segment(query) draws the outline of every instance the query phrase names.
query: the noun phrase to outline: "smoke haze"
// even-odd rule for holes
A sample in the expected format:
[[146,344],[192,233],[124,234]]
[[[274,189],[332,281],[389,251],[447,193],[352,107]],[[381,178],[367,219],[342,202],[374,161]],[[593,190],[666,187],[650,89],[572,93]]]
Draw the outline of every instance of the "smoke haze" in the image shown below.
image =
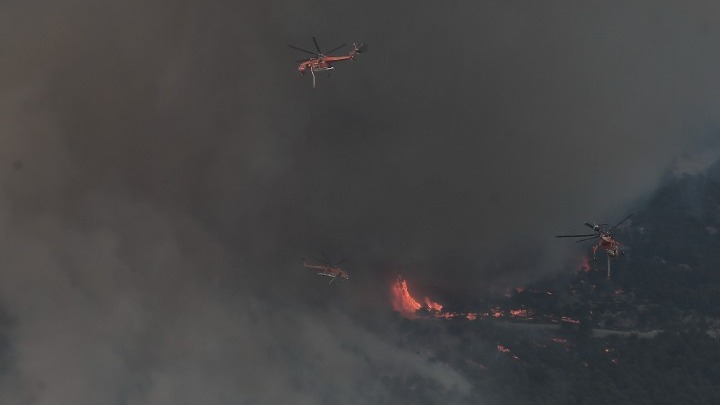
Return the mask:
[[[463,403],[474,389],[460,372],[398,345],[387,295],[395,273],[404,272],[418,283],[466,301],[498,284],[535,278],[564,268],[574,252],[551,236],[581,229],[584,221],[610,222],[621,219],[683,158],[716,143],[720,97],[719,6],[713,2],[614,2],[585,5],[562,2],[377,2],[283,1],[267,2],[203,1],[57,2],[32,0],[0,4],[0,91],[0,299],[3,335],[0,404],[403,403],[391,387],[417,380],[427,385],[429,402]],[[338,64],[332,78],[320,76],[315,90],[309,77],[298,77],[294,62],[305,55],[285,47],[287,43],[310,49],[314,34],[325,49],[353,41],[369,43],[369,51],[356,61]],[[299,257],[323,253],[348,260],[351,282],[330,286],[300,265]]]

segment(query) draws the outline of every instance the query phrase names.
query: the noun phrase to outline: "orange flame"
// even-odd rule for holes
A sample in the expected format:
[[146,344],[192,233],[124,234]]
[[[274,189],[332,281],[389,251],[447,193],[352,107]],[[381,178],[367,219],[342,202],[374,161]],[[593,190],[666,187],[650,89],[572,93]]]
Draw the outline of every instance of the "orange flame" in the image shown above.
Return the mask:
[[591,265],[589,259],[587,255],[584,255],[580,266],[580,270],[586,272],[586,273],[591,271]]
[[407,282],[399,276],[392,286],[392,303],[394,310],[400,313],[404,317],[411,319],[417,318],[416,311],[420,309],[422,305],[412,297],[408,290]]
[[[409,291],[406,281],[400,275],[391,287],[392,297],[392,301],[393,309],[398,312],[404,317],[410,319],[416,319],[421,316],[417,311],[426,307],[430,317],[447,319],[464,318],[468,320],[473,321],[478,318],[478,313],[443,312],[444,305],[433,301],[428,297],[424,297],[424,305],[414,298]],[[423,316],[428,316],[428,313]]]
[[522,308],[520,309],[511,309],[510,312],[511,317],[516,318],[528,318],[532,315],[532,311],[527,309]]
[[425,301],[426,305],[430,310],[439,312],[442,311],[443,306],[440,304],[432,301],[427,297],[425,297]]

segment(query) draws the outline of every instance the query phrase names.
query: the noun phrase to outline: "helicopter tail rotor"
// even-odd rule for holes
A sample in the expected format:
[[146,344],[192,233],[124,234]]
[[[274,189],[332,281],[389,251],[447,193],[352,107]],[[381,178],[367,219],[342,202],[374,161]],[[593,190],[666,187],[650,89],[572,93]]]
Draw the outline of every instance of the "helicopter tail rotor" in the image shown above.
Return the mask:
[[363,53],[367,51],[367,45],[363,43],[353,43],[353,49],[350,54],[354,60],[356,55]]

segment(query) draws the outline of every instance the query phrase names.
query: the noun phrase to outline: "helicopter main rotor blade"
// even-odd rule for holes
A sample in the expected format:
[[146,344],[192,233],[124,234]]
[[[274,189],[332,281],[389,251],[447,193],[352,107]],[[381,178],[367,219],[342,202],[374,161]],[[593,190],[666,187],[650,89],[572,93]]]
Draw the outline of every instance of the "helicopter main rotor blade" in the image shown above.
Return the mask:
[[615,229],[620,225],[626,221],[631,217],[635,214],[634,213],[629,215],[617,224],[611,228],[608,232],[612,232]]
[[586,221],[585,225],[592,229],[595,229],[595,226],[594,225],[587,222]]
[[582,239],[575,242],[578,243],[590,240],[599,238],[600,237],[599,235],[595,235],[595,236],[584,239]]
[[599,235],[595,234],[577,234],[575,235],[556,235],[557,238],[576,237],[591,237],[589,236],[595,237]]
[[347,43],[344,44],[339,46],[327,52],[326,53],[326,54],[330,54],[335,51],[340,49],[348,45]]
[[297,60],[296,63],[304,62],[309,61],[317,58],[307,58],[305,59]]
[[296,47],[292,45],[287,45],[288,47],[304,52],[315,56],[318,55],[317,53],[313,52],[297,47]]
[[313,36],[312,38],[314,43],[317,50],[317,54],[321,55],[323,54],[321,50],[315,37]]

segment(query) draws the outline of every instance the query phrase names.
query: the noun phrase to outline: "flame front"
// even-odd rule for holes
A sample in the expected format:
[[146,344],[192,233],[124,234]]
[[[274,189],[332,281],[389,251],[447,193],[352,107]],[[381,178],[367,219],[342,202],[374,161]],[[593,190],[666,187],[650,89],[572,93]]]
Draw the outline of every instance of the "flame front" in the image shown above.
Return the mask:
[[425,301],[426,305],[429,310],[438,312],[442,311],[443,306],[441,304],[434,302],[429,299],[429,297],[425,297]]
[[[519,321],[529,321],[533,320],[535,315],[533,311],[523,306],[515,309],[511,308],[502,308],[499,306],[495,306],[483,312],[453,312],[443,311],[444,306],[426,296],[421,300],[416,299],[410,292],[406,281],[402,276],[398,276],[391,288],[393,309],[398,312],[404,317],[408,319],[428,318],[447,319],[465,319],[469,321],[474,321],[478,319],[495,319],[500,320],[511,319]],[[580,324],[579,320],[571,318],[567,316],[563,316],[559,320],[552,317],[547,317],[552,323],[563,323]],[[523,288],[516,288],[515,292],[522,292],[527,291]],[[545,294],[552,295],[552,292],[546,290]],[[538,293],[542,293],[542,291],[536,290],[529,290]]]
[[406,281],[399,276],[398,278],[392,286],[392,303],[394,310],[398,312],[403,316],[410,319],[418,318],[416,312],[423,306],[412,297],[408,290]]
[[[478,317],[478,313],[443,312],[444,305],[431,300],[429,297],[424,297],[424,305],[413,297],[408,289],[407,283],[400,275],[391,287],[392,297],[392,301],[393,309],[398,312],[404,317],[410,319],[416,319],[421,316],[426,317],[442,318],[447,319],[464,318],[470,321],[475,321]],[[423,314],[418,314],[418,310],[423,308],[427,309],[427,313]]]

